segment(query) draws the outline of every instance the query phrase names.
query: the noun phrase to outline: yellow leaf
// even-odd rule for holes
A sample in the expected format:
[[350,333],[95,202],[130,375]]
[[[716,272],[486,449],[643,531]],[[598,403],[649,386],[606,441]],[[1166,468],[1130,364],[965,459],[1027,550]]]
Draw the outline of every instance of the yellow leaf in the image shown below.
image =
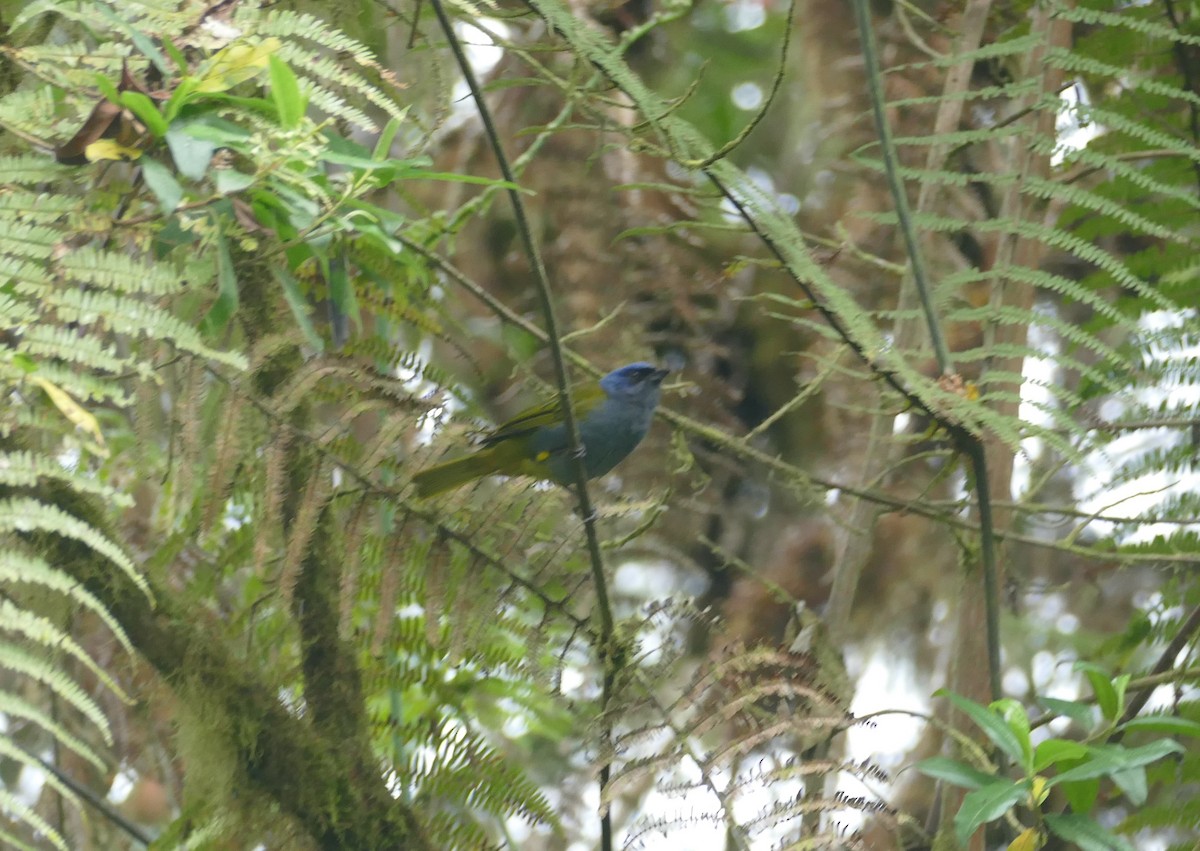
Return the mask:
[[219,92],[228,90],[239,83],[257,76],[267,66],[270,55],[282,45],[278,38],[268,38],[255,45],[242,43],[231,45],[218,52],[212,59],[196,85],[194,92]]
[[46,379],[39,376],[30,376],[30,380],[45,391],[52,402],[66,418],[78,428],[93,436],[105,454],[103,434],[95,417],[71,397],[69,393]]
[[1007,851],[1036,851],[1045,845],[1045,836],[1036,828],[1031,828],[1026,829],[1008,845]]
[[1031,792],[1031,796],[1036,805],[1042,804],[1048,796],[1050,790],[1047,779],[1040,775],[1033,777]]
[[87,145],[84,151],[87,160],[93,162],[100,160],[132,161],[140,158],[142,153],[139,149],[123,145],[116,140],[108,139],[101,139]]

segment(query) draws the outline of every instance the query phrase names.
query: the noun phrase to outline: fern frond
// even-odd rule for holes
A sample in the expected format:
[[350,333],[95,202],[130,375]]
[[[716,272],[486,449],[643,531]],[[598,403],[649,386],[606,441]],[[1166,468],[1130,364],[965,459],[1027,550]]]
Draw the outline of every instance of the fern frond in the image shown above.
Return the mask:
[[113,636],[130,655],[134,652],[127,634],[100,600],[80,584],[38,557],[0,548],[0,583],[5,587],[13,587],[23,584],[35,585],[65,597],[72,607],[79,607],[90,612],[103,622]]
[[23,647],[0,640],[0,667],[5,667],[31,680],[39,682],[65,703],[77,710],[99,732],[106,744],[112,745],[112,733],[106,717],[102,709],[90,695],[73,679],[61,670],[57,663],[53,663],[41,656],[34,656]]
[[[42,817],[18,798],[10,793],[4,788],[0,786],[0,809],[6,812],[11,812],[21,821],[26,823],[55,847],[63,851],[69,851],[68,845],[61,835]],[[29,848],[34,851],[33,847],[14,839],[16,847]]]
[[150,598],[150,590],[145,580],[129,558],[116,544],[93,527],[54,506],[29,498],[18,497],[0,501],[0,534],[8,532],[41,532],[59,535],[78,541],[94,551],[104,556],[125,574],[130,581]]

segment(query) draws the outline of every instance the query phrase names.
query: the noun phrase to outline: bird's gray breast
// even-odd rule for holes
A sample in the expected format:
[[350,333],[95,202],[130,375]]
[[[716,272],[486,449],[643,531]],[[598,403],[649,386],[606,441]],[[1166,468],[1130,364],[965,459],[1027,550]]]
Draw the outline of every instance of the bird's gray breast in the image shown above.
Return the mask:
[[[640,401],[607,398],[579,422],[580,435],[585,448],[585,468],[589,479],[606,474],[635,449],[647,433],[653,413],[653,406],[648,407]],[[560,452],[548,460],[554,479],[568,483],[574,481],[573,462],[568,453]],[[565,429],[562,440],[565,444]]]

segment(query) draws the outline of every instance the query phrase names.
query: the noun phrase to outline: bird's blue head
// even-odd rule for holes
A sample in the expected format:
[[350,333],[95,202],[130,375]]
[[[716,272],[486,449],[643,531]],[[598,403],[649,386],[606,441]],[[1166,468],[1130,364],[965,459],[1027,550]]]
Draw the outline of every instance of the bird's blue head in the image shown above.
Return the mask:
[[644,362],[638,362],[621,367],[609,373],[600,380],[600,385],[609,398],[641,402],[651,408],[657,405],[661,383],[669,371]]

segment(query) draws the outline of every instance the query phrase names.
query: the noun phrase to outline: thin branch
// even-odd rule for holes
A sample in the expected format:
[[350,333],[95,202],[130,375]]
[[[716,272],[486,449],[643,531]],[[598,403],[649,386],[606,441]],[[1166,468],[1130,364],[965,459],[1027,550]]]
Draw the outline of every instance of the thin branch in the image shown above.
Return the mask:
[[[618,655],[613,644],[614,623],[609,600],[601,550],[595,526],[596,518],[587,487],[587,473],[578,423],[572,403],[570,387],[550,285],[542,257],[536,245],[521,194],[516,188],[509,188],[508,193],[514,213],[515,223],[533,272],[553,363],[570,456],[573,460],[576,487],[590,560],[600,631],[600,652],[603,669],[603,686],[600,710],[603,749],[606,754],[611,751],[612,727],[607,711],[615,680]],[[441,0],[431,0],[431,5],[471,93],[485,133],[504,179],[515,187],[517,181],[481,89]],[[601,851],[613,851],[611,808],[604,808],[601,818]],[[600,770],[599,780],[601,800],[611,775],[611,760],[606,758]]]
[[948,375],[953,371],[950,353],[935,310],[929,277],[926,269],[905,187],[899,173],[899,164],[889,124],[886,117],[881,72],[871,19],[868,0],[854,0],[853,5],[861,43],[861,50],[866,66],[866,80],[880,146],[884,169],[906,247],[915,287],[925,315],[927,328],[941,374]]
[[114,808],[104,799],[88,787],[79,783],[55,765],[38,756],[26,753],[29,758],[36,760],[43,770],[52,775],[81,799],[118,828],[143,846],[149,846],[153,838]]
[[[1168,672],[1174,664],[1176,658],[1200,629],[1200,606],[1197,606],[1192,612],[1160,656],[1151,670],[1150,677],[1160,676]],[[1149,699],[1153,689],[1148,687],[1140,690],[1136,697],[1128,703],[1118,724],[1124,724],[1136,717]],[[1114,743],[1119,742],[1123,735],[1123,731],[1119,731],[1109,740]]]
[[989,686],[993,700],[999,700],[1003,695],[1002,691],[1000,650],[1001,642],[999,621],[1000,601],[995,529],[993,520],[989,478],[983,441],[971,438],[966,451],[972,463],[975,480],[979,517],[981,558],[983,573],[986,631],[989,669]]
[[683,160],[680,164],[689,169],[704,169],[733,152],[753,131],[765,117],[781,87],[785,75],[788,52],[792,35],[796,0],[791,0],[788,5],[778,63],[770,91],[761,107],[743,129],[732,139],[702,159],[691,161]]

